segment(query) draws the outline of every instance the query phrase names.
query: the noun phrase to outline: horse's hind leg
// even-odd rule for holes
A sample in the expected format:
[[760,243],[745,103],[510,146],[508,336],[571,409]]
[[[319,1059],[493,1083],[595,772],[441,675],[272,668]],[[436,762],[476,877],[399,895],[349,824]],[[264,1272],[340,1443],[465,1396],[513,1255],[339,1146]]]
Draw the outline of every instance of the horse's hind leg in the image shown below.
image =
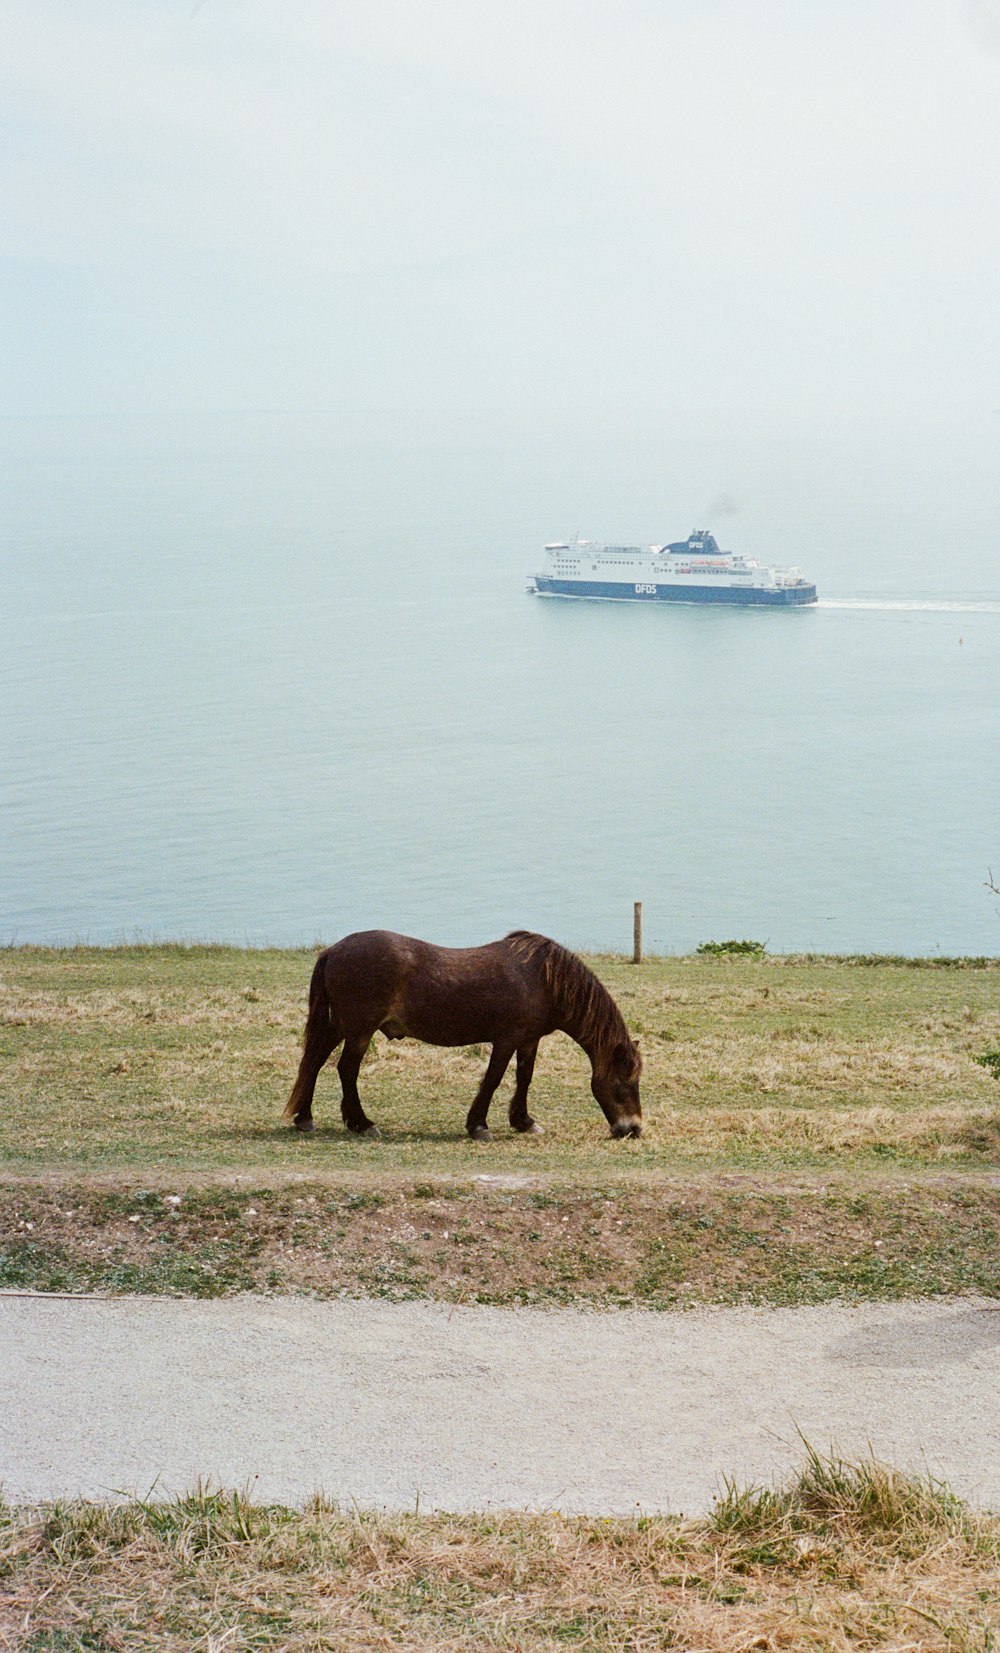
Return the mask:
[[298,1130],[309,1133],[313,1130],[312,1104],[316,1083],[320,1070],[340,1042],[341,1035],[324,1008],[315,1014],[310,1013],[299,1070],[284,1112]]
[[519,1133],[541,1134],[541,1128],[529,1114],[527,1108],[527,1096],[533,1073],[538,1047],[538,1040],[532,1044],[519,1047],[516,1054],[516,1078],[515,1089],[509,1105],[509,1121],[512,1128]]
[[491,1100],[502,1080],[513,1054],[513,1045],[494,1044],[489,1063],[466,1121],[466,1128],[470,1136],[479,1141],[490,1141],[490,1136],[487,1124],[487,1115]]
[[377,1128],[365,1113],[358,1094],[357,1080],[363,1058],[368,1048],[370,1035],[348,1037],[345,1041],[338,1068],[342,1086],[342,1116],[347,1129],[356,1134],[365,1134],[375,1137],[379,1135]]

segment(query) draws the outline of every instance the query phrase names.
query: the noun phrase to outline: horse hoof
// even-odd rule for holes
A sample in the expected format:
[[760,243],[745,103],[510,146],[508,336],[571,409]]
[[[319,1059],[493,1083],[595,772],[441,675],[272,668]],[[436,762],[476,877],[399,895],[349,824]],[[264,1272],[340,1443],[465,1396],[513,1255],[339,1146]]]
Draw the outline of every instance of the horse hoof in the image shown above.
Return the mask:
[[491,1142],[492,1138],[488,1127],[482,1126],[470,1132],[471,1139],[477,1142]]
[[520,1134],[531,1136],[541,1136],[543,1133],[543,1128],[535,1121],[531,1121],[528,1125],[522,1126],[514,1126],[514,1129]]
[[296,1118],[293,1122],[295,1130],[304,1133],[312,1133],[315,1129],[315,1124],[311,1117],[305,1118]]
[[363,1128],[361,1133],[367,1140],[376,1141],[381,1140],[381,1133],[376,1124],[372,1123]]

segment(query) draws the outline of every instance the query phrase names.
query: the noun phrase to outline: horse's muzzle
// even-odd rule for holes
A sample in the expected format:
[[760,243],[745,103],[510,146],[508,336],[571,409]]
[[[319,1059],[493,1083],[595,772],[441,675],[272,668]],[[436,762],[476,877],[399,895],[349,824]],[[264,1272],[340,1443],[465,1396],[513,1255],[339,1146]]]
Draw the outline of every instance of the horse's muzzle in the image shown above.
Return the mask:
[[611,1134],[615,1139],[636,1138],[640,1136],[642,1131],[641,1121],[636,1119],[618,1120],[611,1128]]

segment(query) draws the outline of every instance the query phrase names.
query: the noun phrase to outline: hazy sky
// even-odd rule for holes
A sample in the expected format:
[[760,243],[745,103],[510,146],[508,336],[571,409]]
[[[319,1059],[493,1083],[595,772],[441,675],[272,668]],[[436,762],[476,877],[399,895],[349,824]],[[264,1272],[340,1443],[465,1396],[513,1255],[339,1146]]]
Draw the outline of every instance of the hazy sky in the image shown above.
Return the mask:
[[280,0],[3,0],[2,412],[143,412],[253,408],[565,408],[648,412],[685,405],[747,417],[820,418],[863,408],[870,417],[994,417],[1000,405],[1000,0]]

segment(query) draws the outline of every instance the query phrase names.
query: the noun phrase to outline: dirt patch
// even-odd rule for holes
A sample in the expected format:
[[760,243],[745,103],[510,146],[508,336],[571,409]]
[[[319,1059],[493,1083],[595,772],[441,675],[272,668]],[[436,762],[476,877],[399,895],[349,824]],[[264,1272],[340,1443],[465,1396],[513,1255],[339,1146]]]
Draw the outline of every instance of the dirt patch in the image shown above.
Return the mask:
[[0,1287],[58,1292],[159,1293],[211,1298],[245,1291],[432,1299],[501,1305],[543,1303],[663,1309],[698,1304],[786,1304],[975,1292],[1000,1296],[1000,1189],[992,1179],[957,1178],[840,1186],[818,1181],[773,1184],[737,1177],[696,1184],[654,1179],[579,1189],[486,1174],[471,1180],[400,1181],[390,1185],[292,1183],[97,1186],[69,1181],[0,1183]]

